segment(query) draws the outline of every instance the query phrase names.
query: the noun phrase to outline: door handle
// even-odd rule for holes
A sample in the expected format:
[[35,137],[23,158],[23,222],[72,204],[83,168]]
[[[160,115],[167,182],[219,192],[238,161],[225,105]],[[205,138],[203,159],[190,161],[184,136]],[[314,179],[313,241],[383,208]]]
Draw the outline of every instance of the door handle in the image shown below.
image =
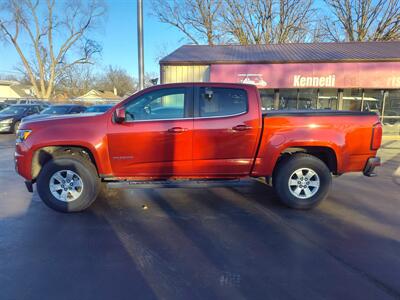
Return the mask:
[[232,130],[237,131],[243,131],[250,130],[253,128],[250,126],[246,126],[248,125],[240,124],[242,125],[237,125],[233,127],[232,126]]
[[173,127],[169,129],[168,128],[168,132],[173,133],[180,133],[184,132],[188,130],[187,128],[177,127]]

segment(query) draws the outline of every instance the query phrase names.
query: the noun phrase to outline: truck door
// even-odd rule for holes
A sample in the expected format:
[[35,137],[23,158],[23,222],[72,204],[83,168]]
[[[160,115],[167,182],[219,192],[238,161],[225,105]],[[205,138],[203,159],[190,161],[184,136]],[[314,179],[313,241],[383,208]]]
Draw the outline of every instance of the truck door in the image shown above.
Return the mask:
[[249,174],[255,154],[261,126],[261,111],[257,100],[258,98],[253,90],[243,87],[229,88],[216,86],[199,86],[195,88],[195,113],[193,133],[193,170],[195,174],[199,176],[220,177],[241,176]]
[[192,85],[185,87],[173,87],[154,89],[136,97],[125,104],[126,116],[126,121],[121,124],[114,123],[110,124],[108,140],[110,160],[114,176],[164,178],[186,176],[191,174],[193,115],[193,87]]

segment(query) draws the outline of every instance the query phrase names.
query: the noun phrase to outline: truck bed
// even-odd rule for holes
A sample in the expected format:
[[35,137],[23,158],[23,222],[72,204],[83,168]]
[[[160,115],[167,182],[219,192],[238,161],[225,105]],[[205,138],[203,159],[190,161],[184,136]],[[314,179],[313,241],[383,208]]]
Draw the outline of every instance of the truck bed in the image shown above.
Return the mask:
[[266,174],[271,175],[281,153],[298,148],[319,151],[329,150],[335,156],[334,169],[334,174],[341,174],[347,172],[353,172],[363,170],[368,158],[376,156],[376,149],[371,148],[373,132],[373,128],[379,124],[379,116],[374,112],[318,110],[279,110],[277,111],[270,111],[263,113],[261,139],[254,168],[252,174],[254,176],[258,176]]
[[303,117],[308,116],[371,116],[378,115],[374,112],[366,111],[349,111],[329,110],[325,110],[322,109],[318,110],[273,110],[265,112],[262,113],[263,117],[287,116],[299,116]]

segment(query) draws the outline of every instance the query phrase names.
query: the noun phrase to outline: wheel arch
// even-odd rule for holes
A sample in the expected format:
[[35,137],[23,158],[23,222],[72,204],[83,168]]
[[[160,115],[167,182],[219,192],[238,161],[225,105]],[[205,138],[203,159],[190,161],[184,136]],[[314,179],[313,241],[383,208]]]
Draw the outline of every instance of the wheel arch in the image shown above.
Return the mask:
[[52,160],[58,156],[68,154],[78,154],[83,157],[89,161],[94,165],[99,175],[99,172],[97,164],[94,156],[92,152],[89,148],[81,146],[65,145],[58,145],[56,146],[48,146],[42,147],[36,150],[33,155],[32,160],[31,172],[33,180],[36,180],[42,169],[46,163]]
[[275,165],[274,169],[274,173],[280,163],[287,158],[298,153],[305,153],[316,157],[325,163],[331,172],[331,173],[336,175],[338,172],[338,164],[337,155],[334,149],[330,147],[324,146],[291,146],[282,150]]

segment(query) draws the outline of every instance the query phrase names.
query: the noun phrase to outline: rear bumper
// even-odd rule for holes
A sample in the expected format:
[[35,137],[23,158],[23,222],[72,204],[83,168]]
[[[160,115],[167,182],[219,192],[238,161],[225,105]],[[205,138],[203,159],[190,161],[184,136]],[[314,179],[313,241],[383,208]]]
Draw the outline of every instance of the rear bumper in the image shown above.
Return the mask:
[[377,167],[381,165],[381,162],[380,157],[372,157],[368,159],[363,171],[363,174],[368,177],[373,177],[378,175],[375,173],[374,172],[375,167]]

